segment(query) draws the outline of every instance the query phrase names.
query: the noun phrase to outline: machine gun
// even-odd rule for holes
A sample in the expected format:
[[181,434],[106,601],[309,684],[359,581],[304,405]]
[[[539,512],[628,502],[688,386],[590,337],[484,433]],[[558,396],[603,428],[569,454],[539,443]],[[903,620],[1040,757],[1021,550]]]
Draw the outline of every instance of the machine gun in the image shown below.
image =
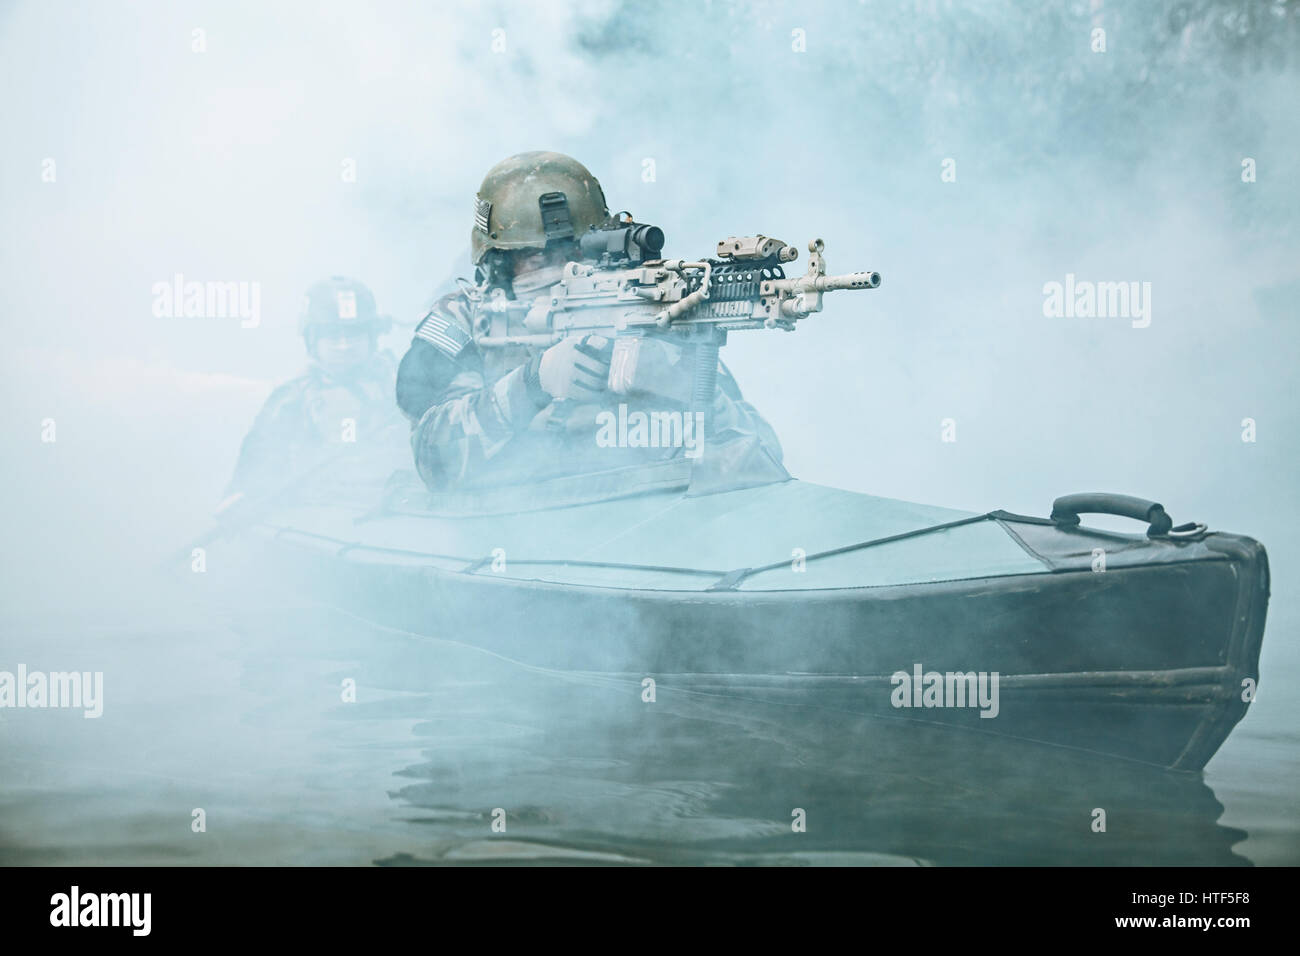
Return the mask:
[[820,238],[809,243],[809,261],[804,275],[788,277],[783,267],[798,258],[797,248],[765,236],[731,237],[717,243],[716,256],[695,261],[659,258],[665,237],[659,228],[617,217],[607,228],[591,230],[578,240],[586,261],[566,263],[559,281],[533,299],[511,299],[499,288],[487,295],[472,293],[474,341],[482,348],[521,346],[545,348],[569,336],[596,333],[615,339],[615,358],[618,362],[619,338],[664,336],[695,353],[691,409],[710,415],[716,383],[719,350],[729,331],[764,328],[792,331],[798,321],[823,308],[822,297],[828,291],[876,289],[882,281],[877,271],[828,276]]

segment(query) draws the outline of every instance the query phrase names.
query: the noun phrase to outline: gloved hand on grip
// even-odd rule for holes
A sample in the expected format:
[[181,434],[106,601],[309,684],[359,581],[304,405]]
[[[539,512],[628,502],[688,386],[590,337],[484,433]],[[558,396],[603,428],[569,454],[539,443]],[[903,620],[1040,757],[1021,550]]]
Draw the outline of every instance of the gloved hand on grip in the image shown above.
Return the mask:
[[573,336],[553,345],[541,354],[537,367],[537,380],[542,390],[556,401],[571,400],[588,401],[606,388],[613,343],[607,337],[592,333],[585,336]]

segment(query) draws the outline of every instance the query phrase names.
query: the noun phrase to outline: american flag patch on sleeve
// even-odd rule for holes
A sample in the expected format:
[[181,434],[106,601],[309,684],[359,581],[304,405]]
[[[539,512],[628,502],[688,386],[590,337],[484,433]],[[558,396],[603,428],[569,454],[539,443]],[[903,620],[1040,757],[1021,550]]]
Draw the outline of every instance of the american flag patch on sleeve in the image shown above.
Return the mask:
[[435,311],[430,313],[420,322],[415,331],[415,337],[425,340],[453,359],[457,358],[472,340],[469,334],[459,325]]

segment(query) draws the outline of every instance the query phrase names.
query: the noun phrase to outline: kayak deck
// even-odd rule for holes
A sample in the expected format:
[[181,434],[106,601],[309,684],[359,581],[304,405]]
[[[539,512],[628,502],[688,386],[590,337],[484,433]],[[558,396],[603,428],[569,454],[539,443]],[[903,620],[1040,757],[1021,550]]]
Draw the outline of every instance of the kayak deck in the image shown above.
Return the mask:
[[444,569],[568,585],[678,591],[795,591],[890,586],[1021,575],[1091,567],[1097,548],[1103,550],[1111,567],[1213,558],[1200,539],[1161,540],[1090,530],[1059,528],[1049,522],[1000,512],[978,514],[854,493],[793,480],[703,497],[665,492],[520,514],[449,516],[411,508],[376,513],[324,503],[285,509],[266,528],[277,535],[347,552],[351,559],[392,563],[417,562]]

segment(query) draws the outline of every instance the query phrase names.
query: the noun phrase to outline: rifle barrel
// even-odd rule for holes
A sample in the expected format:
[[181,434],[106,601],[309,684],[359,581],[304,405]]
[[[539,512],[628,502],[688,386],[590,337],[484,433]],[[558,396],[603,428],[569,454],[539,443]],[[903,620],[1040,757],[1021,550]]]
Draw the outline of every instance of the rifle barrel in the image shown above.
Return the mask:
[[841,275],[803,276],[781,280],[775,280],[774,284],[776,288],[792,292],[829,291],[879,288],[881,281],[879,272],[867,271]]

